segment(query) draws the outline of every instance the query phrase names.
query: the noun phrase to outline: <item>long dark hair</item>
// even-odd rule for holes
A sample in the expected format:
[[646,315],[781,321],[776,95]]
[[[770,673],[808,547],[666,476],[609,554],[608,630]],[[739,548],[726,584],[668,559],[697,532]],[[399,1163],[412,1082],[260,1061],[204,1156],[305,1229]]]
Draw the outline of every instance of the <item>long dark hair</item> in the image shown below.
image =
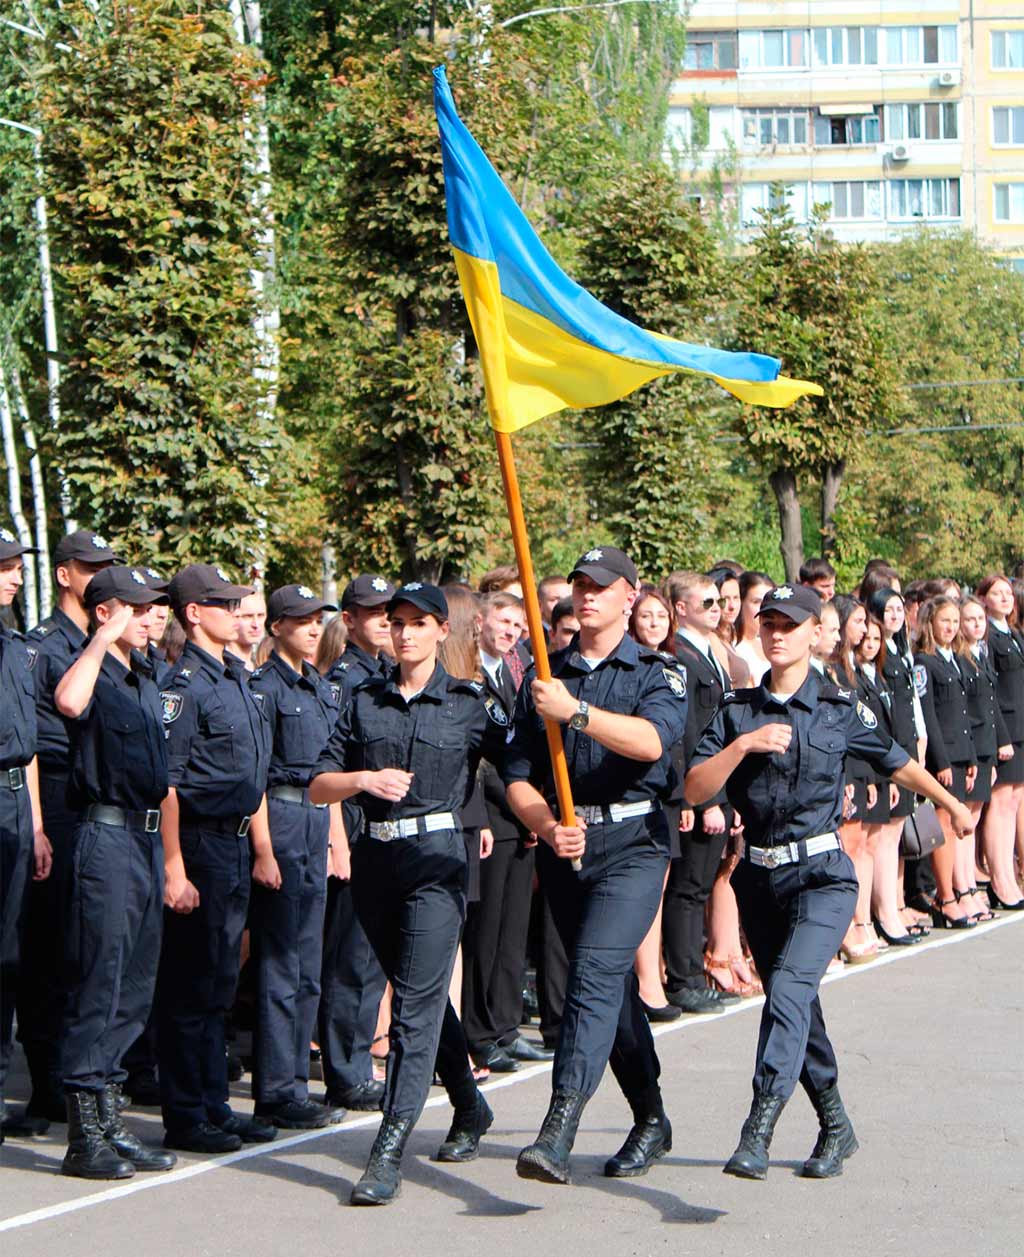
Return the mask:
[[676,619],[673,608],[661,590],[650,584],[641,584],[638,594],[631,611],[628,624],[628,631],[630,636],[639,641],[636,631],[636,615],[642,603],[651,598],[659,602],[668,614],[668,627],[666,636],[656,649],[672,652],[676,629]]
[[864,604],[857,598],[851,595],[836,594],[832,601],[839,616],[840,636],[832,660],[835,671],[845,677],[851,687],[856,688],[856,678],[854,666],[851,658],[852,648],[847,640],[847,625],[855,611],[865,609]]
[[739,581],[741,608],[736,624],[736,634],[737,640],[742,641],[745,636],[745,618],[743,608],[743,604],[750,590],[764,584],[770,588],[775,588],[775,581],[765,573],[755,570],[746,570],[740,574]]
[[[893,598],[899,598],[901,602],[905,604],[901,594],[891,587],[881,587],[873,591],[866,600],[866,606],[869,613],[877,619],[882,626],[883,638],[883,645],[885,642],[884,612],[887,603]],[[906,661],[910,654],[909,638],[905,617],[903,626],[893,638],[899,656]]]

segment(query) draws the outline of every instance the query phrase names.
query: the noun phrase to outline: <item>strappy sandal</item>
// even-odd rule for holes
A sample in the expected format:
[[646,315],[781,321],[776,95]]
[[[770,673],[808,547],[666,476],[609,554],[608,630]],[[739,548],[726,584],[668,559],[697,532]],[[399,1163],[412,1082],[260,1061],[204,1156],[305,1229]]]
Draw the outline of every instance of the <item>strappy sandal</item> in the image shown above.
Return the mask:
[[[997,913],[990,908],[975,912],[969,914],[969,919],[979,923],[991,921],[996,919]],[[981,893],[980,886],[974,886],[965,891],[959,892],[954,892],[956,900],[958,903],[963,899],[969,899]]]
[[[730,962],[730,958],[715,957],[705,952],[703,959],[704,974],[708,987],[724,994],[742,996],[752,993],[743,989],[742,984],[737,984]],[[728,980],[723,980],[718,974],[728,974]]]
[[[877,943],[869,941],[861,945],[849,944],[844,940],[839,949],[839,953],[847,965],[857,965],[871,962],[877,957],[878,953]],[[861,929],[868,932],[868,923],[860,922],[852,922],[852,928]]]
[[758,978],[752,960],[743,954],[729,957],[729,964],[732,975],[739,987],[744,998],[763,994],[763,987]]
[[965,929],[974,928],[975,922],[968,916],[953,918],[941,911],[944,907],[954,905],[959,901],[954,891],[954,897],[944,901],[936,899],[932,914],[933,923],[937,928],[954,929]]

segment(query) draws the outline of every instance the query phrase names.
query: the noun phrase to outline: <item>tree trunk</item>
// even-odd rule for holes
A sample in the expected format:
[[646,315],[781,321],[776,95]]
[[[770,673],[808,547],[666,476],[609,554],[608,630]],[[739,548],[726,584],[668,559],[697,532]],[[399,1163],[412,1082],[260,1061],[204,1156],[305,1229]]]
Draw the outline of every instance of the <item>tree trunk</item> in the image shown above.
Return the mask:
[[834,525],[834,516],[847,462],[843,459],[824,465],[822,476],[821,495],[821,518],[822,556],[831,557],[835,550],[836,539]]
[[790,469],[779,468],[770,475],[770,482],[776,497],[780,526],[780,550],[784,561],[786,580],[792,583],[798,581],[800,568],[803,562],[802,522],[796,476]]
[[36,560],[37,568],[38,612],[40,620],[49,617],[53,608],[52,571],[47,527],[48,521],[45,481],[33,423],[30,417],[12,341],[8,340],[6,347],[9,361],[12,402],[20,424],[23,441],[28,452],[28,464],[32,495],[32,506],[35,529],[35,543],[38,553]]
[[337,605],[338,601],[337,568],[336,550],[333,544],[329,542],[324,542],[321,548],[321,596],[326,602]]
[[[13,416],[6,383],[6,370],[0,362],[0,426],[5,460],[7,467],[9,511],[20,543],[29,548],[32,543],[32,535],[23,510],[20,473],[15,436]],[[26,552],[23,556],[24,570],[24,582],[23,587],[26,627],[34,626],[39,621],[38,610],[35,554]]]

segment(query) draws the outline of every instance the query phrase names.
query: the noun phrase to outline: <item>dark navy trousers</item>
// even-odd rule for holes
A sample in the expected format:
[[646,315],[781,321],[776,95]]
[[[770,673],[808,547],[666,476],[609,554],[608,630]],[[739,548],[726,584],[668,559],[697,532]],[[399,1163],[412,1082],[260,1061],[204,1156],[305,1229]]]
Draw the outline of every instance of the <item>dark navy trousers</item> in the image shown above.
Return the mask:
[[248,838],[205,830],[199,825],[182,823],[180,841],[186,875],[200,894],[200,907],[187,914],[164,910],[164,937],[157,987],[158,1058],[164,1126],[172,1132],[227,1115],[229,1094],[224,1022],[234,999],[239,974],[241,941],[250,897],[250,858]]
[[164,866],[161,834],[85,821],[76,829],[71,865],[70,911],[66,936],[65,973],[68,991],[61,1036],[61,1073],[66,1089],[100,1091],[109,1082],[122,1082],[127,1076],[121,1060],[146,1025],[153,1001],[161,943]]
[[18,986],[20,924],[27,886],[32,878],[33,842],[30,798],[27,785],[16,791],[0,786],[0,1097],[2,1093],[13,1045],[13,1024],[16,993]]
[[310,1050],[319,1005],[329,823],[329,809],[270,797],[268,801],[270,835],[282,882],[276,892],[253,883],[250,916],[251,955],[256,977],[256,1021],[254,1039],[253,1097],[259,1106],[307,1100]]
[[573,1089],[588,1098],[596,1091],[607,1063],[628,1100],[639,1103],[657,1082],[661,1071],[633,967],[635,953],[651,926],[661,899],[669,848],[663,815],[659,813],[614,825],[592,825],[587,832],[582,871],[575,874],[569,861],[558,857],[546,842],[537,848],[537,865],[555,924],[570,959],[565,1002],[553,1069],[553,1089]]
[[382,1107],[385,1115],[415,1121],[423,1110],[435,1068],[454,1106],[466,1106],[476,1094],[464,1031],[447,995],[466,910],[467,857],[462,830],[446,830],[388,842],[362,836],[353,853],[353,892],[360,919],[393,990],[387,1077]]
[[756,1091],[789,1099],[799,1081],[811,1095],[837,1083],[837,1060],[827,1034],[818,993],[819,985],[853,918],[858,892],[857,876],[851,858],[839,849],[810,857],[807,861],[768,870],[741,859],[732,876],[741,922],[767,996],[762,1011],[753,1084]]

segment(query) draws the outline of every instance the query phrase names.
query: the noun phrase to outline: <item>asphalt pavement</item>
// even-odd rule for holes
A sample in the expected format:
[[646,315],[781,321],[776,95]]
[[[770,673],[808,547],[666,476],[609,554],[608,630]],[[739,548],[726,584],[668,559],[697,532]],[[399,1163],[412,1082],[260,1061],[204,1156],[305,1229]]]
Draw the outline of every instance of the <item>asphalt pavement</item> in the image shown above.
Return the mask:
[[[0,1151],[0,1253],[5,1257],[157,1257],[179,1253],[186,1257],[334,1257],[343,1252],[375,1257],[507,1257],[647,1257],[660,1253],[773,1257],[875,1257],[879,1254],[1018,1257],[1024,1232],[1024,1052],[1024,917],[1006,916],[968,933],[934,933],[927,945],[891,951],[826,983],[822,1001],[842,1069],[841,1086],[862,1147],[837,1181],[807,1182],[794,1173],[815,1142],[815,1116],[800,1092],[787,1107],[777,1129],[769,1178],[764,1184],[735,1180],[720,1173],[747,1110],[760,1000],[746,1000],[723,1015],[686,1018],[658,1032],[665,1101],[674,1126],[674,1149],[645,1178],[615,1181],[601,1177],[603,1162],[620,1144],[631,1118],[610,1074],[584,1113],[574,1157],[574,1185],[563,1188],[523,1181],[514,1174],[517,1151],[533,1137],[546,1110],[550,1085],[549,1067],[531,1067],[485,1086],[497,1118],[477,1161],[457,1168],[432,1162],[451,1112],[436,1090],[409,1144],[402,1198],[387,1209],[354,1209],[346,1203],[371,1147],[377,1118],[359,1114],[329,1131],[303,1134],[220,1158],[182,1157],[176,1170],[107,1187],[60,1176],[63,1125],[37,1141],[8,1141]],[[150,1109],[129,1114],[135,1130],[155,1143],[162,1131]]]

